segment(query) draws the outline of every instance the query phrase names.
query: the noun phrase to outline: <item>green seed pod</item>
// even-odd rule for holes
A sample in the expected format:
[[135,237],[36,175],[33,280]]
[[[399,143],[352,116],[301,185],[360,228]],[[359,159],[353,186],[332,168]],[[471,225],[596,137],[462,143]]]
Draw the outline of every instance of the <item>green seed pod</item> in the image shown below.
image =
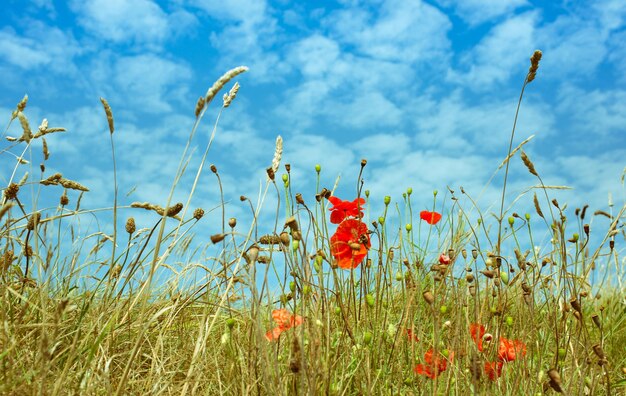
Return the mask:
[[341,312],[341,308],[338,306],[334,308],[334,310],[335,314],[339,315]]
[[226,320],[226,324],[229,329],[233,329],[234,326],[236,322],[235,323],[235,319],[231,318],[229,318]]
[[321,165],[317,164],[315,166],[315,171],[319,174],[321,170]]
[[406,231],[409,232],[412,230],[412,224],[406,224],[405,227]]
[[395,276],[396,281],[402,281],[403,279],[403,275],[402,273],[398,271]]
[[446,305],[442,305],[440,308],[440,312],[441,314],[445,314],[447,311],[447,307]]
[[287,183],[289,179],[288,175],[286,174],[282,174],[282,179],[284,183]]
[[293,251],[297,251],[299,247],[299,241],[297,240],[293,240],[292,243],[292,249]]
[[509,281],[509,275],[507,271],[503,270],[501,270],[500,273],[500,278],[501,280],[504,284],[508,285]]
[[514,217],[513,218],[512,216],[508,218],[508,222],[510,226],[513,226],[515,220]]
[[506,318],[506,323],[508,326],[512,326],[514,321],[513,318],[514,317],[508,316]]
[[563,360],[565,358],[566,354],[566,349],[564,348],[559,348],[558,351],[558,356],[559,360]]
[[384,203],[386,206],[390,204],[389,203],[391,202],[391,197],[389,196],[385,196],[384,199]]
[[302,289],[303,294],[305,295],[309,295],[311,292],[311,287],[308,285],[304,285]]
[[381,216],[381,217],[378,218],[378,222],[382,225],[384,224],[385,220],[385,218]]
[[318,254],[315,258],[313,265],[316,272],[318,273],[322,271],[323,258],[319,255]]
[[530,216],[531,217],[529,213],[527,213],[525,214],[525,218],[528,222],[530,220]]
[[295,281],[291,281],[289,284],[289,288],[291,292],[295,292],[296,288],[296,283]]
[[364,193],[366,198],[369,198],[370,192],[370,190],[365,190],[365,191]]
[[407,194],[410,195],[412,194],[413,190],[410,186],[407,190]]
[[373,336],[371,332],[367,331],[363,334],[363,343],[364,345],[368,345],[371,344]]
[[366,294],[365,298],[366,302],[369,307],[374,307],[375,305],[375,299],[373,295],[371,294]]

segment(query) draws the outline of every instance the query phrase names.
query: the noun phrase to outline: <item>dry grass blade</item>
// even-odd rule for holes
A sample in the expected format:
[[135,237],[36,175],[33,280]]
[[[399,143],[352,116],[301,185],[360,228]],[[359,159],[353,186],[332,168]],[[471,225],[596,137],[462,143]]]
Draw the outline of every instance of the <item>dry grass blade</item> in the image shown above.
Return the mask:
[[536,135],[532,135],[523,141],[514,149],[511,152],[500,164],[497,169],[501,169],[516,153],[518,151],[527,143],[532,140],[535,136]]

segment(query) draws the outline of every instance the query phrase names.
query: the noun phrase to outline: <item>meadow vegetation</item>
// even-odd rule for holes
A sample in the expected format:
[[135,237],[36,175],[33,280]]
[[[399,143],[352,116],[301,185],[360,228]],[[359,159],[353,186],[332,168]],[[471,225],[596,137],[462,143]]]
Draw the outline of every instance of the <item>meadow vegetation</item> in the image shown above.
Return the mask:
[[[174,192],[189,167],[194,137],[206,111],[223,87],[247,68],[239,66],[223,75],[196,103],[195,121],[168,196],[158,203],[136,202],[128,207],[119,206],[116,176],[113,206],[104,211],[80,208],[89,197],[88,186],[45,171],[49,135],[65,131],[44,122],[34,131],[27,117],[27,97],[19,102],[4,133],[7,140],[1,154],[14,160],[14,168],[4,172],[0,219],[0,394],[158,395],[163,394],[311,394],[356,395],[384,394],[605,395],[624,394],[626,379],[626,310],[623,279],[624,206],[568,208],[550,195],[555,186],[545,185],[535,164],[522,149],[526,140],[513,149],[515,126],[498,175],[502,181],[502,199],[495,212],[484,212],[467,191],[433,185],[434,192],[415,192],[410,188],[399,198],[371,196],[359,173],[353,197],[335,197],[333,188],[320,186],[321,165],[311,170],[318,177],[314,195],[295,192],[289,164],[281,164],[283,142],[279,137],[261,196],[256,200],[244,196],[237,203],[249,210],[249,224],[226,215],[224,196],[216,205],[219,221],[207,247],[195,248],[193,235],[207,215],[203,209],[189,207],[218,129],[217,120],[184,203],[173,202]],[[525,167],[537,183],[522,198],[505,203],[508,167]],[[77,235],[81,216],[103,216],[103,229],[92,235]],[[278,203],[272,223],[258,225],[259,213],[268,194]],[[112,107],[102,98],[111,144],[112,163],[115,168],[115,125]],[[521,92],[535,79],[541,55],[536,51]],[[153,223],[139,228],[132,214],[147,210],[153,214]],[[239,87],[237,83],[223,97],[220,114],[234,103]],[[591,226],[595,218],[608,219],[605,230]],[[219,169],[211,164],[209,169],[222,188]],[[195,282],[182,282],[181,274],[194,273]],[[413,207],[417,194],[429,207]],[[6,135],[19,123],[20,138]],[[43,153],[32,151],[34,142],[43,142]],[[188,259],[176,266],[169,264],[174,256]],[[58,196],[53,202],[46,201],[52,190]],[[368,161],[356,165],[363,171]],[[39,170],[28,163],[42,163]],[[162,279],[163,269],[172,277]]]

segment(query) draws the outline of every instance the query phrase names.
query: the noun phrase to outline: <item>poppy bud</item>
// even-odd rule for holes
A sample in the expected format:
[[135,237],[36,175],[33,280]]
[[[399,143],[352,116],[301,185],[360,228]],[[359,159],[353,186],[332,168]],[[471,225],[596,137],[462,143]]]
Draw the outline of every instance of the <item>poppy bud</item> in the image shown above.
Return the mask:
[[412,228],[412,225],[410,224],[406,224],[406,226],[405,227],[407,232],[411,232]]
[[410,195],[412,194],[413,190],[410,186],[407,190],[407,194]]
[[289,178],[287,174],[283,174],[282,177],[282,179],[285,184],[288,183]]
[[514,220],[515,222],[514,216],[513,218],[512,216],[508,218],[508,222],[510,226],[513,226],[514,224]]
[[382,225],[384,224],[385,220],[385,218],[381,216],[381,217],[378,218],[378,222]]
[[384,199],[384,203],[386,206],[390,204],[389,203],[391,202],[391,197],[389,196],[385,196]]
[[315,167],[316,174],[317,173],[319,174],[321,170],[321,166],[320,164],[316,164]]
[[530,214],[528,213],[525,214],[525,218],[528,222],[530,219]]
[[373,295],[371,294],[366,294],[365,298],[366,302],[369,307],[374,307],[375,303],[375,299]]

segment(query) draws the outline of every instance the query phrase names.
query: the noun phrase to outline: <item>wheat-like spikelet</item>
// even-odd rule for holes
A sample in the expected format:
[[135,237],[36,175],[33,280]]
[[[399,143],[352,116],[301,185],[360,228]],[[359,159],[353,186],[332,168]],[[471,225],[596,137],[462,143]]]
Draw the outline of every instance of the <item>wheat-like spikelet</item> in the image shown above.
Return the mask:
[[198,99],[195,110],[195,114],[196,118],[199,117],[200,114],[204,108],[206,103],[205,97],[203,96],[202,96]]
[[5,215],[14,204],[13,202],[6,202],[0,209],[0,220]]
[[19,120],[23,130],[23,135],[18,139],[21,141],[26,141],[26,142],[30,141],[33,137],[31,129],[28,121],[25,115],[20,111],[17,113],[17,117]]
[[60,185],[66,188],[75,190],[84,191],[89,191],[88,188],[75,181],[63,178],[59,172],[45,179],[40,181],[40,184],[48,186],[49,185]]
[[224,94],[223,99],[223,106],[224,108],[228,108],[236,96],[240,87],[238,82],[236,82],[229,92],[228,94]]
[[282,138],[279,134],[276,139],[275,151],[274,156],[272,162],[272,170],[275,174],[277,172],[279,168],[283,150],[283,140]]
[[44,160],[48,160],[49,158],[49,153],[50,155],[48,148],[47,142],[46,142],[45,138],[42,138],[43,144],[43,150]]
[[26,172],[18,183],[18,184],[20,187],[24,185],[28,179],[30,173]]
[[208,90],[205,96],[206,105],[209,105],[214,98],[217,93],[233,78],[242,73],[247,71],[248,67],[244,66],[240,66],[230,70],[220,77]]
[[108,124],[110,132],[110,134],[114,134],[114,121],[112,112],[111,108],[106,99],[105,99],[101,97],[100,100],[102,102],[107,119]]
[[536,50],[533,54],[530,59],[531,63],[527,77],[527,83],[531,82],[535,79],[537,70],[538,70],[539,63],[542,57],[542,52],[538,50]]
[[39,127],[37,133],[32,137],[34,138],[38,138],[47,134],[58,132],[65,132],[66,130],[65,128],[59,127],[49,128],[48,125],[48,121],[47,119],[43,119],[43,120]]
[[530,173],[536,176],[539,176],[532,162],[523,150],[521,150],[521,157],[524,164],[526,166]]
[[[142,208],[147,210],[151,210],[155,211],[159,215],[163,216],[166,212],[164,208],[158,205],[147,202],[134,202],[129,205],[133,208]],[[183,203],[178,203],[171,207],[167,209],[167,217],[172,217],[180,221],[180,219],[177,215],[183,207]]]
[[21,101],[17,104],[16,108],[17,109],[12,112],[11,120],[13,120],[18,117],[18,113],[23,111],[25,108],[27,104],[28,100],[28,95],[25,95]]
[[538,199],[536,194],[534,194],[533,200],[535,208],[537,213],[540,217],[545,218],[543,213],[540,207]]

